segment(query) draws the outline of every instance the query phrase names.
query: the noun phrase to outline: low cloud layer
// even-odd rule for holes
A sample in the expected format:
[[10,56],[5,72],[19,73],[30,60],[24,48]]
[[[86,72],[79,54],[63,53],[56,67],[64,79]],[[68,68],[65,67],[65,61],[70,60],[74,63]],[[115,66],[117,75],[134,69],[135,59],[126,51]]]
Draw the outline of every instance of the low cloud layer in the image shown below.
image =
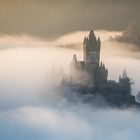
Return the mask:
[[[70,102],[58,92],[56,94],[56,90],[52,90],[54,86],[58,85],[61,79],[55,71],[60,70],[61,65],[65,74],[69,73],[69,63],[71,62],[73,54],[77,54],[78,59],[82,60],[83,55],[82,53],[82,49],[76,49],[73,47],[65,48],[70,44],[78,43],[81,48],[83,37],[89,33],[80,31],[74,33],[68,34],[53,41],[45,41],[41,39],[25,35],[19,36],[4,36],[0,37],[0,80],[0,139],[5,140],[23,140],[27,139],[34,140],[47,140],[45,139],[54,140],[75,140],[79,139],[84,140],[100,140],[104,138],[104,140],[132,140],[130,139],[138,140],[140,132],[139,129],[140,125],[139,122],[140,114],[139,110],[133,108],[127,109],[96,108],[96,107],[89,104],[84,104],[78,100],[77,102]],[[118,80],[119,74],[121,74],[124,68],[128,71],[128,75],[135,81],[135,86],[133,90],[133,94],[136,94],[139,89],[139,76],[140,66],[139,59],[137,59],[132,55],[133,53],[125,48],[125,44],[120,43],[108,40],[110,36],[120,35],[120,32],[112,32],[99,30],[101,31],[96,31],[97,36],[100,36],[102,43],[101,60],[105,63],[109,70],[109,79],[113,79]],[[134,70],[135,66],[137,69]]]
[[[47,139],[52,140],[57,140],[61,139],[76,140],[78,139],[85,140],[85,139],[90,140],[94,139],[97,140],[104,138],[104,140],[132,140],[130,139],[138,140],[140,131],[139,130],[139,123],[140,112],[137,110],[129,109],[125,110],[111,109],[103,109],[87,108],[81,105],[80,107],[71,107],[71,109],[67,108],[59,108],[57,107],[53,108],[48,106],[42,107],[38,107],[28,106],[10,110],[6,111],[1,111],[0,114],[1,129],[0,138],[4,140],[13,139],[28,139],[33,140],[33,139],[37,140],[38,139],[43,140]],[[56,102],[59,104],[61,103]]]

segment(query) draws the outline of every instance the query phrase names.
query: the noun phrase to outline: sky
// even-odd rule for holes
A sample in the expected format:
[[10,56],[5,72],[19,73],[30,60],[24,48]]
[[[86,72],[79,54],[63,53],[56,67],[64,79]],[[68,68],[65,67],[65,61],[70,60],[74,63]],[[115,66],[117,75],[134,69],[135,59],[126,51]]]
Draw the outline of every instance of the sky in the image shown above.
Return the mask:
[[[55,87],[58,86],[62,78],[59,74],[52,71],[52,68],[59,72],[63,69],[64,75],[69,73],[69,65],[72,60],[73,54],[77,55],[78,61],[83,59],[82,45],[84,37],[88,35],[90,29],[94,29],[96,36],[101,38],[101,61],[105,64],[109,71],[109,79],[118,81],[120,73],[121,74],[125,68],[129,76],[135,83],[131,94],[136,95],[140,89],[139,85],[140,81],[139,75],[140,69],[140,52],[135,43],[140,37],[137,33],[131,38],[133,30],[125,30],[128,25],[135,24],[138,30],[140,29],[140,20],[139,16],[140,0],[0,0],[0,140],[26,140],[78,140],[76,139],[85,140],[133,140],[139,140],[140,134],[140,122],[139,124],[140,112],[138,108],[111,108],[107,107],[103,108],[97,108],[88,104],[84,104],[76,98],[77,99],[75,103],[68,101],[60,92],[55,90]],[[118,36],[120,38],[126,37],[127,42],[117,41]],[[104,100],[98,99],[95,103],[103,101]]]
[[51,38],[57,37],[61,35],[79,30],[88,30],[92,28],[97,30],[98,29],[114,30],[121,31],[125,29],[127,25],[134,22],[138,26],[140,23],[139,12],[140,4],[139,0],[100,0],[38,0],[0,0],[0,32],[4,34],[27,34],[40,37]]

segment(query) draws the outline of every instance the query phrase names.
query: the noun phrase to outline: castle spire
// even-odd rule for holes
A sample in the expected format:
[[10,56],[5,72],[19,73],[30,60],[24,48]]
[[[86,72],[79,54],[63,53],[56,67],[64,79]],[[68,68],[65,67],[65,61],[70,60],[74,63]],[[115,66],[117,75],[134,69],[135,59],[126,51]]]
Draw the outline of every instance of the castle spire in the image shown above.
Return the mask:
[[90,39],[96,38],[93,30],[90,30],[89,36],[89,40]]
[[122,74],[122,78],[125,79],[127,78],[127,73],[125,69],[124,70]]

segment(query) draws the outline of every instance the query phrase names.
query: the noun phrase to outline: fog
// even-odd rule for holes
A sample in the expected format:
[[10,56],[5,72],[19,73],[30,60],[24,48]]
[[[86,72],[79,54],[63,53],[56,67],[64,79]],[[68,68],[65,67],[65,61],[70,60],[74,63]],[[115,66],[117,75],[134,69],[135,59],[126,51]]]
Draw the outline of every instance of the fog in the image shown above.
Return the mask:
[[28,106],[20,108],[6,111],[1,111],[0,119],[1,125],[1,131],[0,135],[1,139],[39,139],[43,140],[46,139],[52,140],[61,139],[66,139],[73,140],[80,139],[84,140],[86,139],[91,140],[93,139],[98,140],[104,138],[104,140],[123,140],[121,139],[130,140],[132,139],[137,140],[139,139],[139,120],[140,114],[138,110],[134,110],[130,109],[126,110],[110,109],[106,110],[102,109],[98,109],[98,110],[94,108],[90,109],[82,106],[80,108],[72,106],[74,109],[65,108],[65,109],[60,108],[56,107],[57,108],[43,107],[34,107]]
[[[58,91],[57,95],[53,89],[61,81],[61,77],[53,71],[59,71],[63,67],[64,74],[69,74],[69,63],[71,62],[73,54],[75,53],[80,61],[82,60],[83,54],[81,48],[67,47],[70,44],[79,44],[81,47],[83,38],[88,34],[88,31],[78,31],[73,33],[67,34],[53,41],[46,41],[32,36],[24,35],[13,35],[15,36],[4,35],[0,37],[0,66],[1,64],[0,73],[0,140],[10,140],[8,139],[16,140],[28,139],[33,140],[43,140],[47,139],[51,140],[62,139],[75,140],[79,139],[84,140],[93,140],[91,139],[99,140],[104,138],[104,140],[129,140],[133,139],[135,140],[139,139],[139,132],[140,123],[139,125],[140,111],[134,108],[124,109],[101,108],[91,107],[90,104],[83,104],[81,101],[74,104],[64,98]],[[96,30],[96,34],[101,37],[102,44],[101,59],[109,70],[109,79],[118,80],[119,74],[121,74],[124,68],[128,71],[128,76],[134,80],[135,84],[133,90],[133,94],[137,94],[139,90],[139,75],[140,67],[139,52],[132,52],[131,49],[132,45],[127,43],[120,43],[109,40],[110,36],[122,33],[114,31],[110,32],[105,30]]]

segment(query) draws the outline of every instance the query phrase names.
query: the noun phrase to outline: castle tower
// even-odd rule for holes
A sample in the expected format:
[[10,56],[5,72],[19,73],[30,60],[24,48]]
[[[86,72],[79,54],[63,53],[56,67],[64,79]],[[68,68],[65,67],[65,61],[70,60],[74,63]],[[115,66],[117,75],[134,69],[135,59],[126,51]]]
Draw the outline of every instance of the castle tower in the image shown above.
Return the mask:
[[73,56],[73,60],[70,65],[70,70],[71,76],[74,78],[72,79],[81,83],[84,83],[91,86],[98,87],[103,84],[107,82],[108,72],[108,71],[103,63],[102,62],[100,66],[100,49],[101,45],[100,38],[97,39],[93,31],[94,30],[91,30],[88,37],[85,37],[83,44],[84,61],[78,61],[76,55]]
[[94,30],[91,30],[88,37],[85,37],[83,44],[84,60],[85,63],[89,64],[94,67],[95,66],[99,66],[100,58],[100,47],[101,45],[100,38],[97,39],[93,31]]

